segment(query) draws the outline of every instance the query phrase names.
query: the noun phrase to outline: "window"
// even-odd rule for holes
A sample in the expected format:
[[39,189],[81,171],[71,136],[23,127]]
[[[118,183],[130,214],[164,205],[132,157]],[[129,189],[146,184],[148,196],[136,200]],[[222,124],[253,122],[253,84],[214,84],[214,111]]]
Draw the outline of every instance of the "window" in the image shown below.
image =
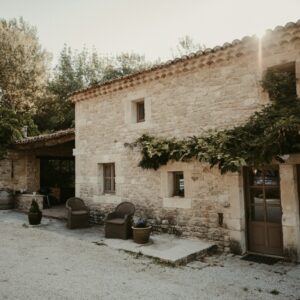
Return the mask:
[[129,125],[133,128],[145,128],[149,126],[150,126],[151,116],[151,99],[148,99],[143,97],[139,97],[131,98],[133,97],[128,97],[128,98],[124,100],[124,111],[125,123]]
[[173,172],[173,196],[177,196],[184,197],[184,176],[183,172]]
[[279,90],[281,95],[288,99],[297,97],[296,73],[295,63],[291,62],[292,63],[288,63],[271,67],[267,70],[274,72],[274,73],[278,79],[281,79],[281,81],[278,85],[276,90],[270,92],[269,90],[269,97],[272,101],[278,97],[278,92]]
[[142,102],[137,102],[136,105],[136,109],[137,117],[136,119],[138,123],[140,122],[144,122],[145,120],[145,108],[144,101],[140,101]]
[[166,167],[166,168],[161,170],[161,186],[162,208],[173,208],[192,209],[192,203],[193,189],[194,191],[193,185],[195,185],[191,181],[194,174],[198,176],[199,174],[194,173],[194,170],[189,170],[188,163],[178,162],[174,162]]
[[113,163],[105,163],[107,164],[103,164],[103,171],[104,185],[103,192],[106,193],[115,193],[115,164]]

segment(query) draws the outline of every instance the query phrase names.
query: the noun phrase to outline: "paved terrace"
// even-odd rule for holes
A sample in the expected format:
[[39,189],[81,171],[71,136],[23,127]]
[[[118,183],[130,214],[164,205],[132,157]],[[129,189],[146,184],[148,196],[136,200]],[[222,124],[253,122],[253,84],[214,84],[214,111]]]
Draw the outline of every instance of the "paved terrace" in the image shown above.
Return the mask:
[[203,241],[186,239],[179,238],[173,235],[165,234],[153,234],[150,239],[149,243],[142,245],[134,243],[132,239],[127,240],[115,239],[106,239],[104,236],[104,226],[99,226],[99,225],[84,229],[75,229],[71,230],[66,228],[66,220],[65,222],[67,211],[65,206],[59,206],[49,209],[43,209],[43,215],[42,224],[38,226],[32,226],[28,225],[27,215],[23,213],[19,213],[11,211],[2,212],[2,218],[9,223],[12,220],[22,225],[43,230],[55,231],[66,237],[77,237],[83,240],[94,243],[98,245],[105,245],[113,249],[122,250],[138,254],[138,255],[142,254],[174,265],[184,264],[206,254],[214,245]]

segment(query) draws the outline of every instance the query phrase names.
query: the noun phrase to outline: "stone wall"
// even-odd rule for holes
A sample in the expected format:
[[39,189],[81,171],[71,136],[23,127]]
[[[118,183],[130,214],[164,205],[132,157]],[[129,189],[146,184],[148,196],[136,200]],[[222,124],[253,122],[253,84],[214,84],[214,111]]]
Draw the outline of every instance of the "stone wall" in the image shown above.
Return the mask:
[[7,158],[0,161],[0,188],[6,188],[10,189],[14,191],[26,191],[33,192],[39,190],[39,159],[37,159],[34,152],[16,151],[10,151]]
[[32,201],[33,199],[36,200],[39,206],[40,210],[44,209],[43,208],[43,200],[44,196],[40,195],[26,194],[16,194],[14,198],[14,204],[15,202],[14,208],[21,211],[28,212],[31,206]]
[[3,159],[5,160],[0,160],[0,187],[3,188],[11,189],[12,171],[12,161],[9,159]]
[[[137,166],[140,158],[139,152],[124,147],[124,144],[132,142],[144,133],[168,137],[182,137],[197,135],[206,130],[227,128],[245,122],[248,117],[268,102],[268,95],[259,87],[263,72],[269,67],[290,62],[296,62],[298,74],[300,55],[298,38],[292,42],[270,47],[266,51],[254,52],[209,65],[205,65],[198,69],[174,75],[117,91],[76,103],[76,195],[83,198],[90,206],[96,217],[100,211],[103,215],[122,201],[132,201],[137,207],[136,214],[148,217],[158,230],[173,231],[184,236],[190,236],[214,241],[222,248],[228,250],[230,246],[242,252],[246,250],[244,197],[241,174],[229,174],[222,176],[216,168],[210,169],[207,165],[196,162],[188,163],[170,163],[156,171],[150,170],[143,170]],[[116,195],[103,194],[101,174],[100,170],[101,164],[115,162],[116,174]],[[172,171],[184,171],[186,194],[184,198],[168,197],[168,173]],[[135,102],[141,99],[145,100],[145,123],[134,123],[133,107]],[[219,217],[223,218],[223,223],[219,225]]]
[[24,155],[18,152],[14,151],[10,151],[5,159],[0,160],[0,188],[6,188],[12,190],[19,190],[23,189],[24,191],[27,187],[26,176],[27,170],[26,172],[27,159]]

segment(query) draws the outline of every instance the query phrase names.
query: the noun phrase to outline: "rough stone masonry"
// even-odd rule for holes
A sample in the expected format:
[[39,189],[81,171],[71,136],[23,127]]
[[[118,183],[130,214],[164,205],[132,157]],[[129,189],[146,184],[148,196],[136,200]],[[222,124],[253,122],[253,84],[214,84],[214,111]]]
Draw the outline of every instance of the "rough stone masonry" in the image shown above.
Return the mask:
[[[140,157],[138,152],[124,147],[124,143],[130,143],[145,133],[163,137],[183,137],[198,135],[207,130],[228,128],[246,121],[248,117],[268,103],[268,95],[261,89],[260,82],[264,72],[269,68],[290,64],[296,71],[298,95],[300,91],[299,79],[300,73],[300,21],[270,30],[262,40],[255,37],[248,37],[191,55],[139,73],[75,93],[72,98],[76,106],[76,148],[74,152],[76,159],[76,194],[84,199],[95,212],[103,213],[113,208],[121,201],[132,201],[137,207],[136,214],[150,218],[156,229],[172,231],[183,236],[190,236],[216,242],[220,248],[241,253],[246,251],[247,247],[245,209],[242,173],[220,175],[218,170],[200,162],[182,163],[170,163],[156,171],[141,169],[138,165]],[[292,175],[289,184],[293,188],[288,190],[281,184],[283,241],[285,249],[290,249],[299,254],[299,207],[298,196],[296,192],[295,167],[300,161],[298,156],[293,156],[280,169],[280,174],[288,176]],[[103,184],[103,166],[107,163],[114,163],[116,188],[113,194],[104,193]],[[185,197],[173,197],[171,191],[173,182],[169,179],[172,172],[184,172]],[[136,104],[144,100],[145,114],[145,122],[136,122]]]

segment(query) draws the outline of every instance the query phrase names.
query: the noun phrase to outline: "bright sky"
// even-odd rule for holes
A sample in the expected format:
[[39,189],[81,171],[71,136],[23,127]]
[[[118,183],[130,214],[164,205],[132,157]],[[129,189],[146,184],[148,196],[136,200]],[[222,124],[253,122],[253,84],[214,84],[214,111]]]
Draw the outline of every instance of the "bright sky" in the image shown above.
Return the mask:
[[212,47],[231,41],[236,38],[241,38],[246,35],[260,34],[266,29],[286,24],[291,21],[296,22],[300,17],[300,0],[0,0],[0,17],[5,19],[23,16],[26,21],[37,27],[41,44],[56,58],[65,43],[75,49],[80,49],[84,47],[90,48],[94,47],[99,53],[112,54],[129,51],[133,51],[145,55],[147,59],[153,60],[160,57],[164,60],[171,57],[171,49],[177,45],[178,38],[187,34],[192,37],[194,41]]

